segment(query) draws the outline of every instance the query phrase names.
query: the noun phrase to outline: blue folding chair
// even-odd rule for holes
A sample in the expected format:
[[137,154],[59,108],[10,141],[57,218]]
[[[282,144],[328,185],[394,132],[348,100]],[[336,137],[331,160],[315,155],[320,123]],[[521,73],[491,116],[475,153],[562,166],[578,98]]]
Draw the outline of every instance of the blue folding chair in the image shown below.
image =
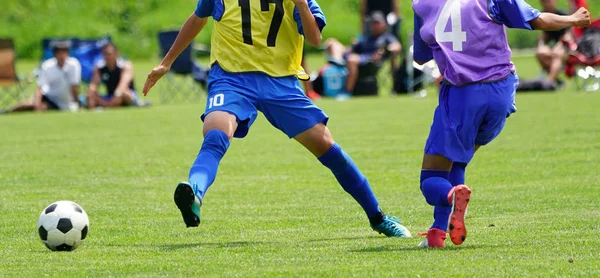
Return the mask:
[[[161,90],[160,99],[161,103],[165,103],[174,102],[179,100],[187,102],[201,99],[201,92],[206,90],[206,86],[208,69],[201,67],[198,63],[194,62],[192,52],[192,46],[191,44],[183,50],[183,51],[173,63],[171,67],[170,72],[166,75],[165,80],[166,88]],[[165,31],[158,34],[158,38],[160,49],[160,58],[164,57],[174,43],[179,31]]]

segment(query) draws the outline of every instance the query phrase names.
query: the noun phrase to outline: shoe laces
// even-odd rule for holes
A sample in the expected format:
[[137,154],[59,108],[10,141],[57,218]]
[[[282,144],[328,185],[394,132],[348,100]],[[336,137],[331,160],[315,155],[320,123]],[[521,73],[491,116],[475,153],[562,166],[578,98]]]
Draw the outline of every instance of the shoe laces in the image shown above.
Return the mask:
[[391,229],[392,230],[396,233],[401,233],[402,231],[402,229],[400,228],[402,224],[402,222],[398,217],[394,216],[386,216],[381,224],[387,229]]

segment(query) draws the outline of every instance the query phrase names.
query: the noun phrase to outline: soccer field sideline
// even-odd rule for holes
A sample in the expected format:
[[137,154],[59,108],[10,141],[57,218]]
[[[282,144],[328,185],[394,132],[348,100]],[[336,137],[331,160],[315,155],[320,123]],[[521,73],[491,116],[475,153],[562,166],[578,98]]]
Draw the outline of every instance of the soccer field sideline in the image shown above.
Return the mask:
[[[518,112],[509,119],[506,129],[498,139],[479,153],[467,170],[467,182],[474,191],[467,221],[470,234],[464,245],[443,250],[418,250],[419,238],[405,240],[385,238],[371,231],[361,210],[309,153],[274,129],[261,116],[245,140],[235,140],[223,162],[216,182],[207,195],[203,209],[203,222],[199,229],[185,229],[172,200],[172,192],[177,182],[184,178],[201,142],[200,104],[94,112],[14,115],[0,117],[0,185],[2,220],[0,238],[6,245],[0,252],[0,276],[179,276],[195,274],[205,276],[458,276],[598,276],[600,215],[598,174],[599,134],[600,118],[596,116],[600,95],[562,92],[548,95],[521,95],[517,97]],[[417,184],[420,159],[436,99],[433,94],[424,99],[406,97],[355,99],[342,103],[326,100],[317,103],[331,116],[330,126],[337,141],[346,149],[370,180],[384,210],[401,218],[414,234],[426,230],[431,221],[430,208],[424,201]],[[89,235],[82,247],[71,253],[51,253],[40,242],[34,225],[38,215],[47,204],[67,198],[85,207],[90,219]]]

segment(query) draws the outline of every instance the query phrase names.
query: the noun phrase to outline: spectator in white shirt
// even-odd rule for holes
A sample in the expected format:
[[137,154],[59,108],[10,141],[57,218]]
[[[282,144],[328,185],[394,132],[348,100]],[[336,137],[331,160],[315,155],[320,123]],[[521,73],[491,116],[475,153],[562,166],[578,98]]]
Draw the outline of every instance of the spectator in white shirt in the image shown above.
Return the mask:
[[25,102],[17,106],[11,110],[12,112],[25,111],[67,110],[78,110],[78,105],[79,85],[81,78],[81,65],[77,59],[69,56],[69,44],[66,42],[56,42],[53,46],[53,51],[54,57],[43,62],[40,68],[35,95],[33,99]]

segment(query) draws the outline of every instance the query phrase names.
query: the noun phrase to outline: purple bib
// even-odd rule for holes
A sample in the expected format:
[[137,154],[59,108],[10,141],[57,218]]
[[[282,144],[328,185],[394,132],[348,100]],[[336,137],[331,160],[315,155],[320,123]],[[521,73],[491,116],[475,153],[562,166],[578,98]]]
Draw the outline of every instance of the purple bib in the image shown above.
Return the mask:
[[456,85],[463,85],[471,83],[490,82],[501,80],[516,70],[510,59],[511,52],[507,39],[505,26],[497,23],[491,18],[488,12],[488,0],[413,0],[413,8],[415,12],[423,21],[423,25],[420,31],[421,38],[432,50],[433,56],[447,82]]

